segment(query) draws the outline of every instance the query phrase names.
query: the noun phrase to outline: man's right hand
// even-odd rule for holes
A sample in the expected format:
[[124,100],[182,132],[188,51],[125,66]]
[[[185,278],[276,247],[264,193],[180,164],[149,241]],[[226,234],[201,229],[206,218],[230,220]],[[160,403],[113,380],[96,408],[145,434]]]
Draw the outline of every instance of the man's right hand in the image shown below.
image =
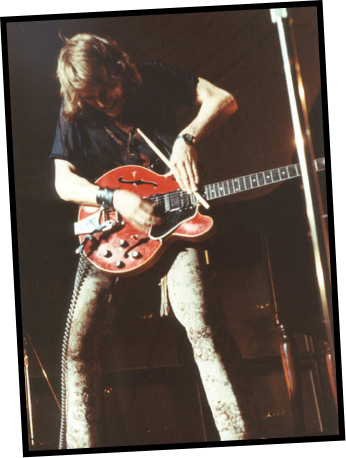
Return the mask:
[[[91,183],[87,180],[77,175],[75,166],[67,161],[59,159],[55,159],[56,169],[56,176],[55,185],[59,196],[64,200],[86,205],[97,206],[96,195],[99,188],[98,185]],[[137,194],[126,190],[115,190],[113,197],[113,206],[123,217],[140,229],[145,230],[151,225],[158,225],[163,221],[155,213],[155,205],[149,201],[144,199]]]
[[143,230],[148,228],[148,226],[161,224],[162,220],[155,213],[155,205],[149,201],[144,199],[137,194],[126,190],[115,190],[113,197],[113,204],[115,209],[127,220],[138,228]]

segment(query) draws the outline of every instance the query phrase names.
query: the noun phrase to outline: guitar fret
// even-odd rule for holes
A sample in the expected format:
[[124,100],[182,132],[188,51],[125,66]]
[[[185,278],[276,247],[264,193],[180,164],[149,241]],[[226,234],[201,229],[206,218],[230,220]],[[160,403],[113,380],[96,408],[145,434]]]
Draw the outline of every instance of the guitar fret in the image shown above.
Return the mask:
[[259,186],[263,186],[264,184],[264,177],[263,172],[259,172],[258,174],[257,172],[257,175]]
[[221,197],[225,195],[224,189],[224,185],[222,181],[221,183],[218,183],[219,192]]
[[208,199],[212,199],[211,189],[211,185],[208,185],[205,187],[206,189]]
[[250,189],[252,188],[250,176],[248,174],[245,178],[245,181],[246,189]]
[[270,171],[265,171],[267,172],[264,172],[265,179],[265,183],[268,184],[272,183],[272,179]]
[[256,174],[252,175],[251,174],[251,178],[252,186],[253,188],[258,186],[257,178]]
[[240,177],[239,179],[240,189],[242,191],[246,190],[245,189],[244,177]]
[[205,198],[206,196],[207,200],[210,200],[211,198],[210,190],[210,186],[205,186],[205,193],[203,194]]
[[280,179],[283,180],[287,179],[288,178],[287,167],[281,167],[279,170],[280,175]]
[[212,184],[211,186],[210,184],[210,189],[211,199],[214,199],[216,197],[215,188],[214,184]]
[[233,180],[228,180],[228,184],[230,191],[231,194],[235,193],[234,192]]
[[235,192],[238,192],[239,190],[239,184],[238,179],[234,179],[233,181],[234,187]]
[[297,176],[297,174],[296,165],[294,164],[290,165],[289,165],[285,168],[287,168],[288,176],[289,178],[293,178],[293,177]]
[[278,169],[272,169],[272,171],[273,181],[276,182],[280,180],[280,177]]

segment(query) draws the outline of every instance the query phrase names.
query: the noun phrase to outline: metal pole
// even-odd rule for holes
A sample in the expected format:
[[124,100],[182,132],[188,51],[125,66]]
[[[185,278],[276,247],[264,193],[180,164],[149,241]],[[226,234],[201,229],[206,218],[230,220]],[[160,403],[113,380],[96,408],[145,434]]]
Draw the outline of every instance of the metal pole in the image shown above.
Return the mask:
[[29,432],[30,442],[33,447],[35,445],[34,436],[33,419],[32,415],[32,411],[31,394],[30,388],[29,365],[29,361],[26,350],[27,343],[25,337],[24,340],[24,358],[25,380],[25,388],[26,398],[27,416],[29,427]]
[[316,271],[316,276],[320,299],[320,306],[324,336],[330,347],[332,362],[332,387],[336,391],[335,359],[331,291],[330,257],[328,235],[326,224],[323,218],[323,208],[321,194],[318,180],[313,168],[314,156],[304,90],[292,27],[293,20],[288,17],[286,8],[270,9],[272,22],[277,24],[290,105],[295,138],[303,184],[307,215],[310,231]]

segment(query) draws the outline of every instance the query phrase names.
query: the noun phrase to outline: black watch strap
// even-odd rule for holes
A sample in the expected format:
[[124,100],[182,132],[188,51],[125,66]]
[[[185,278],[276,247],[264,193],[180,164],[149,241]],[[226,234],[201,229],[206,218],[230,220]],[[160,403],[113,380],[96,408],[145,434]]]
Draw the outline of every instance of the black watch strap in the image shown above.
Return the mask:
[[196,140],[195,137],[190,134],[186,133],[185,134],[181,134],[177,136],[177,139],[182,139],[186,144],[191,145],[195,144]]

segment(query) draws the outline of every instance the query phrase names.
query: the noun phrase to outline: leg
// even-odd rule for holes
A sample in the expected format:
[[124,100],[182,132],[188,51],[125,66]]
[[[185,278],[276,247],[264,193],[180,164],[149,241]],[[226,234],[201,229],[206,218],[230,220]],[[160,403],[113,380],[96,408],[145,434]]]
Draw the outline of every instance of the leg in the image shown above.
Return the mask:
[[66,423],[66,448],[90,448],[100,446],[100,427],[101,389],[100,385],[101,371],[100,356],[106,324],[109,324],[116,311],[115,304],[109,305],[114,294],[117,279],[107,275],[93,267],[87,260],[82,258],[76,279],[74,293],[71,305],[65,337],[65,359],[63,355],[62,369],[63,373],[62,382],[66,391],[66,399],[62,404],[65,408],[62,414]]
[[176,317],[185,328],[193,349],[194,358],[198,367],[206,394],[221,440],[240,440],[246,438],[247,432],[239,404],[219,353],[216,349],[211,327],[206,324],[205,315],[206,315],[205,298],[201,276],[201,271],[197,251],[189,247],[181,251],[177,256],[167,275],[169,300]]

